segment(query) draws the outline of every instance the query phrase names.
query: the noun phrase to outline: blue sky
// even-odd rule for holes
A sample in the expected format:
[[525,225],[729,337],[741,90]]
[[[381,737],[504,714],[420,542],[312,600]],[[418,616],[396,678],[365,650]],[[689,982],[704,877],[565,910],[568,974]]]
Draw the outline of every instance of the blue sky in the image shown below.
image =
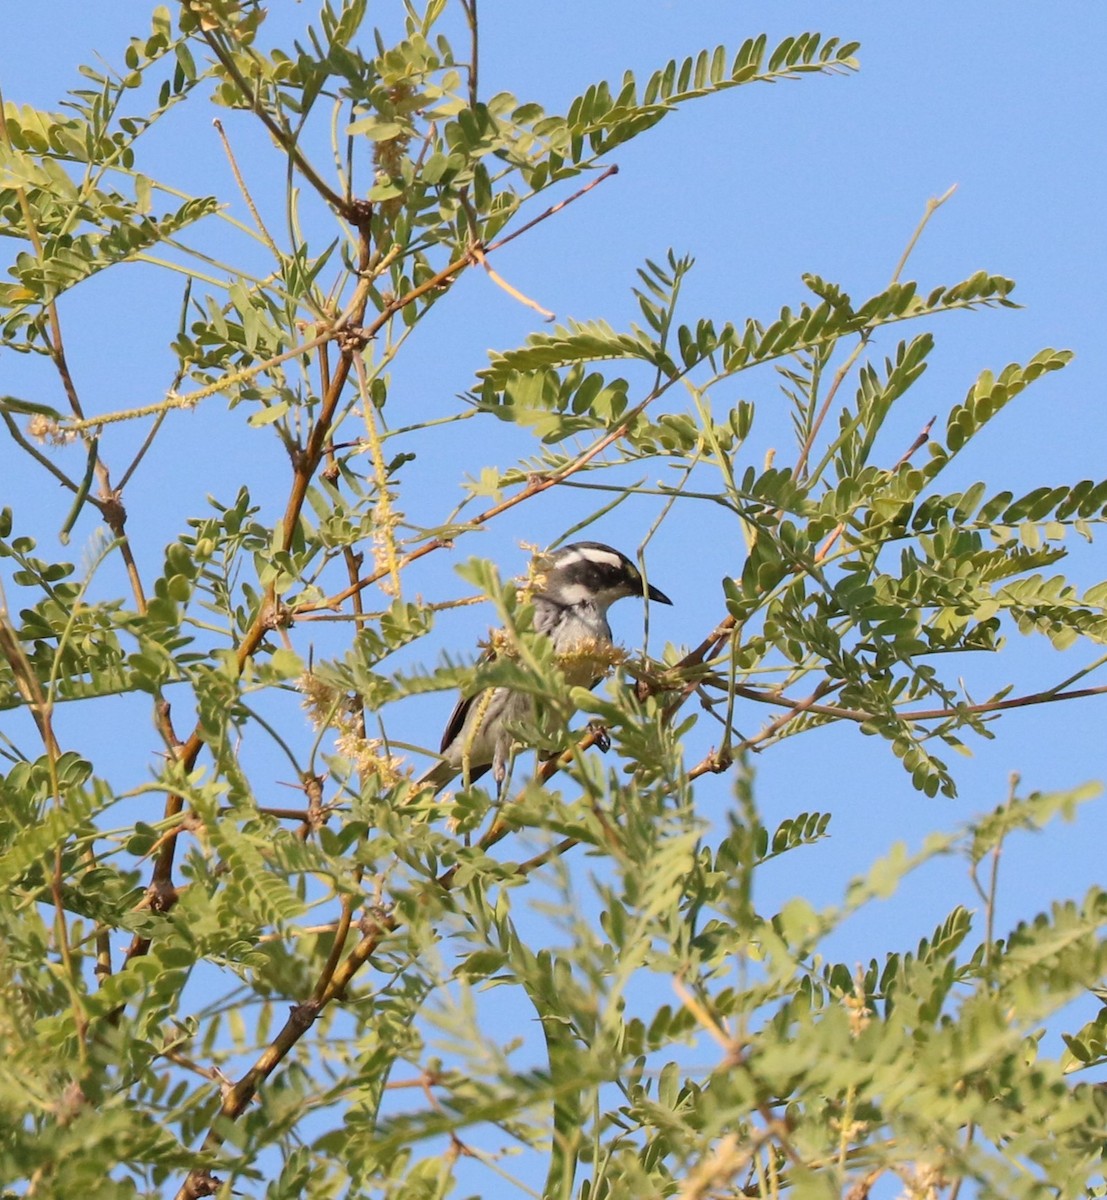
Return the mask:
[[[863,5],[691,0],[545,4],[483,0],[481,84],[485,96],[505,89],[559,112],[590,83],[632,67],[642,78],[666,60],[766,32],[770,41],[808,29],[860,42],[858,75],[741,88],[689,106],[613,156],[620,174],[501,253],[494,265],[514,286],[563,318],[604,317],[618,327],[636,318],[635,268],[672,247],[697,259],[683,315],[739,321],[803,301],[802,273],[815,272],[862,296],[886,283],[929,198],[958,187],[928,228],[905,273],[928,289],[985,270],[1014,277],[1021,308],[946,317],[931,325],[939,343],[930,370],[909,394],[886,447],[894,460],[928,420],[962,397],[980,371],[1027,359],[1044,346],[1072,348],[1076,361],[1018,398],[942,485],[946,491],[980,478],[1019,493],[1039,484],[1103,478],[1107,228],[1103,203],[1107,81],[1091,55],[1107,34],[1107,8],[1087,2],[1048,12],[1035,5]],[[886,746],[846,728],[794,739],[758,758],[758,798],[768,824],[811,808],[833,811],[832,839],[763,873],[767,907],[800,892],[817,904],[839,900],[847,880],[900,838],[911,844],[1003,802],[1011,772],[1022,774],[1023,790],[1063,788],[1107,777],[1103,702],[1089,701],[1013,714],[958,769],[959,799],[929,800],[916,793]],[[269,437],[244,434],[244,416],[207,403],[201,412],[171,417],[130,503],[136,552],[148,569],[208,492],[228,502],[242,474],[269,516],[282,506],[288,468]],[[63,307],[77,382],[90,413],[148,402],[163,394],[173,367],[167,350],[181,289],[138,267],[95,285]],[[415,350],[394,372],[395,423],[447,414],[492,349],[514,346],[538,325],[535,315],[474,272],[432,316]],[[0,82],[7,100],[53,108],[93,50],[118,63],[126,37],[147,24],[145,3],[92,4],[46,0],[8,13],[0,49]],[[719,579],[742,568],[738,531],[697,518],[689,528],[671,520],[650,546],[650,576],[676,603],[653,616],[651,642],[697,643],[723,613]],[[1012,838],[1004,856],[999,929],[1102,880],[1103,804],[1094,801],[1073,825]],[[918,940],[958,902],[975,905],[963,860],[937,863],[845,927],[836,950],[846,961]],[[216,189],[245,217],[204,107],[152,138],[150,170],[193,190]],[[511,447],[498,430],[472,422],[440,432],[414,469],[425,520],[455,496],[462,476]],[[518,541],[550,542],[588,511],[589,496],[572,492],[524,506],[463,549],[498,559],[511,574],[526,560]],[[0,451],[0,503],[14,502],[49,554],[69,502],[4,446]],[[989,681],[1014,680],[1018,692],[1054,683],[1092,655],[1084,648],[1061,655],[1023,639],[982,672]],[[253,187],[279,213],[277,155],[242,117],[222,113]],[[785,454],[785,420],[773,375],[748,375],[722,399],[756,401],[764,440]],[[57,388],[35,361],[0,354],[0,391],[57,404]],[[656,515],[656,505],[635,502],[589,533],[632,553]],[[156,742],[143,716],[132,748],[120,747],[120,786],[140,780]],[[76,714],[65,732],[89,748],[120,716],[107,702],[99,714]],[[441,629],[439,645],[461,648],[479,636],[490,618],[468,613]],[[1102,540],[1075,550],[1071,571],[1083,584],[1104,578]],[[442,555],[412,574],[417,588],[461,590]],[[440,696],[414,719],[409,739],[431,742],[451,703]],[[718,824],[731,801],[726,778],[703,782],[703,814]],[[110,435],[108,458],[122,465],[143,431],[128,428]],[[277,0],[273,25],[299,24],[314,15],[310,5]],[[640,636],[640,618],[627,604],[614,612],[618,636],[632,646]],[[75,554],[94,528],[88,513],[74,535]]]

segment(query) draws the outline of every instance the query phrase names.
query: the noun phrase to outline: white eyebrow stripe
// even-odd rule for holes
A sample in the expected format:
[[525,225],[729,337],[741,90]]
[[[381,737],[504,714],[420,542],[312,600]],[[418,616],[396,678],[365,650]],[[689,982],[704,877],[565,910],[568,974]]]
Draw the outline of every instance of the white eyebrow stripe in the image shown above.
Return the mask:
[[615,552],[586,547],[581,549],[573,551],[557,561],[557,569],[563,569],[575,563],[584,561],[608,565],[616,569],[624,569],[624,563],[621,557]]

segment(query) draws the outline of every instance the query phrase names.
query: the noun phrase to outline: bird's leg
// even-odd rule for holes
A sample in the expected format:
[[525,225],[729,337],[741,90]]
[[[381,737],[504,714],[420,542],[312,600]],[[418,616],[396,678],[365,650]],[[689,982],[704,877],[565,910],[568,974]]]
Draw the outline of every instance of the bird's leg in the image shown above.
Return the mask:
[[493,764],[493,776],[497,784],[497,800],[502,803],[510,787],[510,782],[515,760],[516,749],[514,742],[502,750],[498,746]]

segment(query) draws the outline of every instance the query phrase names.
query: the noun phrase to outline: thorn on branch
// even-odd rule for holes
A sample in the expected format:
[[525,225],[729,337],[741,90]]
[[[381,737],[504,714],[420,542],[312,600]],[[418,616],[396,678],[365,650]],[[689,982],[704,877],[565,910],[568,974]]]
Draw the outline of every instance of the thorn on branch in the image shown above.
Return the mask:
[[[153,912],[169,912],[174,906],[178,898],[177,888],[169,881],[154,880],[148,886],[145,893],[146,907]],[[182,831],[182,825],[176,832]]]
[[372,905],[367,907],[357,923],[358,930],[365,938],[388,932],[392,928],[391,906],[385,905]]
[[368,224],[373,216],[374,206],[372,202],[364,199],[354,199],[345,201],[340,210],[341,215],[351,223],[360,228]]
[[470,249],[470,256],[473,261],[484,267],[490,279],[516,300],[537,312],[547,321],[551,321],[556,318],[556,314],[540,305],[514,287],[495,271],[488,262],[484,252],[484,247],[475,242]]
[[708,772],[716,774],[725,773],[733,763],[733,755],[729,748],[724,748],[720,750],[711,749],[706,760]]
[[262,628],[266,630],[276,630],[290,627],[293,623],[293,611],[277,599],[273,598],[266,601],[260,615],[260,623]]
[[114,491],[110,496],[101,500],[99,508],[105,522],[117,537],[122,535],[125,527],[127,514],[118,491]]
[[340,349],[343,353],[352,354],[361,352],[374,336],[368,328],[349,326],[340,330],[337,335],[337,339]]
[[216,1194],[222,1186],[223,1181],[215,1176],[207,1169],[191,1172],[183,1192],[191,1200],[199,1200],[199,1198]]
[[300,1035],[307,1031],[318,1017],[321,1007],[318,1001],[314,1000],[290,1006],[290,1021]]
[[224,1072],[217,1067],[212,1067],[206,1070],[200,1068],[202,1074],[207,1074],[218,1085],[221,1102],[226,1102],[233,1092],[235,1086],[232,1080],[226,1076]]

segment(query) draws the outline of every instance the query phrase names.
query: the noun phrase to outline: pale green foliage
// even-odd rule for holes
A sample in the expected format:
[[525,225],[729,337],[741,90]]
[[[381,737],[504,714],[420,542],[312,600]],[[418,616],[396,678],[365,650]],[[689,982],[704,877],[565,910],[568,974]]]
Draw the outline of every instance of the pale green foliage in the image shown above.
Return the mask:
[[[819,277],[774,319],[687,317],[680,288],[693,263],[672,253],[644,264],[635,287],[643,325],[570,319],[490,358],[452,419],[511,425],[528,448],[517,462],[466,461],[468,494],[421,529],[404,519],[406,470],[429,427],[389,408],[389,369],[423,315],[514,231],[525,204],[610,164],[610,152],[694,98],[761,81],[854,69],[854,45],[805,33],[771,49],[763,37],[586,90],[560,115],[502,93],[485,100],[467,65],[476,5],[404,4],[406,33],[392,46],[361,29],[366,0],[328,3],[296,45],[264,46],[264,4],[184,0],[123,51],[119,74],[96,68],[58,114],[6,103],[0,154],[0,223],[11,267],[0,293],[3,348],[42,355],[72,404],[64,414],[34,398],[0,397],[9,443],[74,495],[63,534],[108,525],[79,568],[54,559],[32,503],[14,495],[1,516],[0,708],[18,719],[0,745],[0,1186],[56,1197],[203,1194],[223,1179],[227,1195],[421,1197],[516,1194],[512,1171],[553,1197],[855,1196],[899,1176],[919,1195],[1082,1196],[1099,1179],[1107,1099],[1081,1072],[1107,1061],[1107,1011],[1067,1036],[1063,1062],[1037,1057],[1042,1023],[1107,972],[1107,895],[1061,904],[1008,932],[958,904],[938,927],[857,969],[827,958],[826,938],[937,855],[962,854],[974,880],[1011,831],[1045,827],[1092,793],[1016,796],[990,816],[874,863],[834,906],[814,907],[802,888],[833,814],[802,810],[768,829],[759,816],[745,754],[835,722],[884,738],[921,794],[954,793],[955,775],[938,754],[988,730],[1006,706],[1057,699],[1056,684],[966,700],[950,652],[996,653],[1014,631],[1095,648],[1107,640],[1107,582],[1082,590],[1054,571],[1070,529],[1091,540],[1107,513],[1107,481],[993,492],[982,483],[944,494],[938,477],[1012,397],[1069,359],[1053,349],[980,377],[919,442],[888,457],[885,420],[926,369],[934,335],[910,330],[889,354],[869,353],[874,333],[958,310],[1010,304],[1011,281],[985,272],[930,290],[900,279],[861,301]],[[547,641],[533,637],[527,595],[480,558],[461,569],[503,629],[496,658],[436,661],[426,639],[449,596],[416,597],[406,570],[509,510],[561,483],[648,494],[621,469],[647,463],[666,513],[723,512],[745,559],[717,588],[714,622],[656,661],[627,661],[609,688],[571,691]],[[266,440],[287,493],[257,498],[236,480],[167,546],[154,578],[127,570],[126,520],[105,473],[113,421],[132,421],[225,404],[246,406],[239,436]],[[98,274],[139,260],[189,280],[172,346],[177,370],[165,403],[82,424],[53,302]],[[506,804],[477,787],[438,801],[414,785],[394,743],[406,698],[497,683],[533,692],[557,719],[518,735],[561,759],[534,772],[521,760]],[[224,197],[182,196],[140,170],[143,133],[172,108],[206,102],[251,111],[289,170],[288,229],[247,229],[229,220]],[[142,698],[154,717],[124,737],[148,774],[103,745],[59,742],[54,715],[108,696]],[[759,466],[746,450],[760,402],[743,399],[776,372],[796,446]],[[217,224],[269,255],[261,274],[219,261],[187,236]],[[697,781],[730,769],[736,797],[725,831],[706,837]],[[758,871],[785,855],[797,864],[795,896],[774,913],[755,900]],[[158,493],[139,463],[111,465],[133,519]],[[88,470],[72,479],[34,439],[78,434]],[[613,751],[602,758],[566,724],[574,709],[602,722]],[[304,676],[318,615],[347,618]],[[715,751],[698,762],[687,748],[712,717]],[[302,794],[274,802],[274,782],[293,777]]]

